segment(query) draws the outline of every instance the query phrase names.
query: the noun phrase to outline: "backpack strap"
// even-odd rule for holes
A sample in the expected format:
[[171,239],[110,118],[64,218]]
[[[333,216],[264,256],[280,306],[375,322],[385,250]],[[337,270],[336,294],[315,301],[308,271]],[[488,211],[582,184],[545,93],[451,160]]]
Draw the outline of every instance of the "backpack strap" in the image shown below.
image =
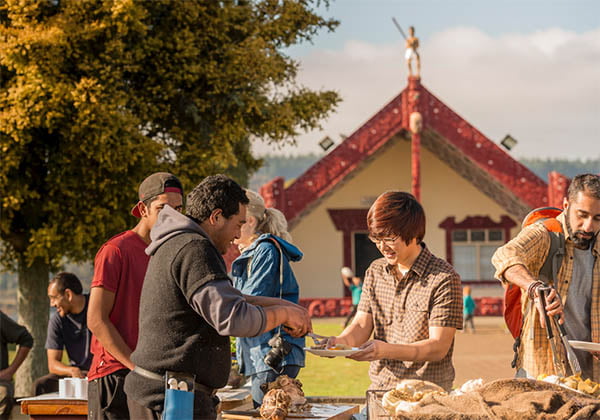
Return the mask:
[[544,219],[539,222],[543,224],[547,231],[551,241],[549,250],[546,258],[540,270],[539,274],[540,280],[547,284],[553,285],[557,282],[557,277],[565,252],[565,239],[561,223],[553,218],[551,219]]

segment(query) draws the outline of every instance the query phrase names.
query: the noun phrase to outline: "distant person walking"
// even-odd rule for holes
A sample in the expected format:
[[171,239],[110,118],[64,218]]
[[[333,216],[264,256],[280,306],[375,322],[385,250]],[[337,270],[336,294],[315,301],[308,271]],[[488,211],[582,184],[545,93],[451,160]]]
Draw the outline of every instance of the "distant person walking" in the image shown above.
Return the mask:
[[476,310],[476,304],[474,300],[471,295],[471,286],[464,286],[463,291],[463,317],[464,321],[463,328],[463,332],[467,332],[467,324],[470,324],[471,332],[475,333],[474,318],[475,308]]
[[344,323],[344,327],[345,329],[356,314],[358,306],[362,292],[362,281],[360,277],[356,277],[353,272],[351,268],[347,267],[343,267],[341,270],[341,274],[344,285],[349,288],[352,298],[352,308]]

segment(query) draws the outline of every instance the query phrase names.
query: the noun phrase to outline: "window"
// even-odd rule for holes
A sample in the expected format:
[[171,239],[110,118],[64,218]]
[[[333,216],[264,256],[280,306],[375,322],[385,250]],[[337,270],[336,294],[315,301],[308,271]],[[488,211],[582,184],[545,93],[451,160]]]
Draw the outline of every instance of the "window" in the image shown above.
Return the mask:
[[484,282],[495,281],[493,277],[495,270],[491,263],[491,258],[496,249],[510,239],[511,229],[517,225],[508,215],[502,215],[499,222],[494,221],[488,216],[468,216],[461,222],[457,222],[453,216],[447,217],[438,226],[446,231],[446,258],[455,268],[464,282]]
[[463,281],[494,281],[493,275],[495,271],[491,261],[492,255],[498,247],[504,244],[504,232],[500,229],[460,229],[452,231],[452,246],[453,264]]

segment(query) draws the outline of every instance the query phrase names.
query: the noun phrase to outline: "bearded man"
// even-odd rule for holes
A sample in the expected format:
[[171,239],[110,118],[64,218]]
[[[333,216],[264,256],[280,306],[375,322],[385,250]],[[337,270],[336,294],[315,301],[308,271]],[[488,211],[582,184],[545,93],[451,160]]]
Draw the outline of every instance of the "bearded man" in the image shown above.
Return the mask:
[[[600,343],[600,257],[600,243],[597,239],[600,228],[600,176],[592,174],[580,174],[573,179],[563,203],[563,212],[556,218],[562,225],[565,245],[561,265],[551,283],[552,288],[546,299],[546,312],[551,316],[559,317],[559,322],[564,325],[569,339]],[[492,262],[496,269],[495,277],[505,283],[511,283],[523,289],[523,315],[524,319],[521,340],[517,355],[517,369],[523,369],[531,376],[556,373],[553,361],[552,351],[541,321],[544,309],[539,302],[539,287],[548,286],[539,280],[540,269],[547,259],[552,240],[545,227],[540,223],[535,223],[523,229],[514,239],[497,250],[492,258]],[[600,377],[600,362],[597,353],[574,350],[582,368],[582,377],[598,381]],[[527,310],[529,301],[533,301],[537,310]]]

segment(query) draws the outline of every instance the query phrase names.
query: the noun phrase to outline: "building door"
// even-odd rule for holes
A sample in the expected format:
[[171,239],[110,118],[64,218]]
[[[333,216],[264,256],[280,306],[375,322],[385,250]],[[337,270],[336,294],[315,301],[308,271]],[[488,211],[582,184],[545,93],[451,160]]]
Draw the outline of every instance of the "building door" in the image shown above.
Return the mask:
[[367,269],[373,260],[383,257],[382,256],[375,244],[368,239],[368,233],[355,232],[353,233],[354,245],[354,259],[355,275],[362,278],[364,281],[364,276]]

